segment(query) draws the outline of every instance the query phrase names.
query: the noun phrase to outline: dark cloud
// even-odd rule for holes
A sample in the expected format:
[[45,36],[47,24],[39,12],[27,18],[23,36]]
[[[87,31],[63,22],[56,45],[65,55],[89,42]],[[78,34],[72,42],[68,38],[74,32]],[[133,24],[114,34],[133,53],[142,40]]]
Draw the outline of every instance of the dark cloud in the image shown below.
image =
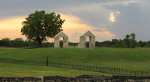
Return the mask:
[[[17,15],[25,15],[29,13],[33,12],[33,10],[40,10],[42,9],[51,11],[52,10],[60,10],[68,8],[77,7],[82,5],[86,5],[85,4],[90,6],[93,3],[101,3],[112,2],[112,0],[14,0],[13,1],[7,0],[1,0],[0,3],[0,12],[1,10],[0,17],[14,16]],[[119,0],[113,0],[114,1],[121,1]]]

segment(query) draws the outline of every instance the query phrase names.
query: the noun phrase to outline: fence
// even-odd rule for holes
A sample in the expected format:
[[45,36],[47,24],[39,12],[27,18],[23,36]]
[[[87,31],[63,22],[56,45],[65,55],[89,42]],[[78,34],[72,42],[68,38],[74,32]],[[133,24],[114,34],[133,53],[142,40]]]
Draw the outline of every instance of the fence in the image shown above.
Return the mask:
[[6,58],[8,59],[1,58],[3,59],[0,58],[1,61],[4,62],[8,62],[15,63],[15,65],[17,61],[18,64],[23,64],[21,63],[25,64],[40,65],[44,66],[43,65],[54,67],[64,68],[75,69],[80,70],[91,71],[96,72],[105,73],[113,75],[119,75],[123,76],[121,75],[136,76],[150,76],[150,72],[144,71],[138,71],[130,70],[126,69],[120,65],[114,65],[109,67],[102,65],[95,65],[79,64],[75,64],[59,63],[53,62],[49,60],[48,61],[48,57],[44,58],[46,57],[40,59],[43,59],[41,60],[35,59],[31,61],[30,60],[28,61],[20,60],[10,59]]
[[116,65],[112,67],[108,67],[100,65],[99,66],[97,65],[84,65],[70,64],[59,63],[49,62],[47,60],[46,65],[49,66],[63,68],[75,69],[80,70],[90,71],[104,73],[115,75],[119,75],[123,76],[121,75],[134,76],[149,76],[150,74],[150,72],[142,71],[134,71],[122,68],[122,67],[118,65],[119,66]]

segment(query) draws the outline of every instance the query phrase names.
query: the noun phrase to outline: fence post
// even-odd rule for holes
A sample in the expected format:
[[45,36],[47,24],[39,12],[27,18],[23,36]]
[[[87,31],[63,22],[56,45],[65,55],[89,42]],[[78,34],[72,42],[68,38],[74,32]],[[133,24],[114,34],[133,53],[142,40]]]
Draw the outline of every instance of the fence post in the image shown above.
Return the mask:
[[49,59],[47,55],[46,60],[46,66],[49,66]]

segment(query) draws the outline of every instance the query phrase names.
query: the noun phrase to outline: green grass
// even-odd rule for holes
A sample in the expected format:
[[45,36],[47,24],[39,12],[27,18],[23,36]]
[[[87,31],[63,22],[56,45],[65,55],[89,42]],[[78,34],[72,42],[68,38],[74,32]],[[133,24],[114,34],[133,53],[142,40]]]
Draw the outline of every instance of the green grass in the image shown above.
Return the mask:
[[66,68],[47,67],[45,65],[47,55],[49,58],[49,62],[52,62],[70,64],[89,65],[93,65],[104,66],[110,68],[116,66],[118,66],[124,69],[130,70],[133,71],[142,71],[149,72],[150,68],[150,49],[146,48],[137,48],[133,49],[119,48],[106,48],[86,49],[76,49],[72,48],[68,49],[63,49],[43,48],[31,49],[27,49],[5,48],[0,48],[0,76],[34,76],[53,75],[72,76],[82,75],[85,74],[96,75],[100,75],[103,73],[94,72],[90,71],[78,70]]
[[[102,75],[102,73],[93,72],[87,71],[76,70],[70,69],[60,68],[50,67],[42,66],[26,65],[13,64],[3,63],[4,64],[0,64],[0,76],[5,77],[9,77],[11,76],[16,77],[14,76],[18,77],[22,77],[27,76],[27,77],[32,76],[57,76],[55,75],[62,76],[66,76],[70,77],[70,76],[74,77],[72,76],[86,75],[90,74],[91,75]],[[104,75],[106,75],[105,73]]]

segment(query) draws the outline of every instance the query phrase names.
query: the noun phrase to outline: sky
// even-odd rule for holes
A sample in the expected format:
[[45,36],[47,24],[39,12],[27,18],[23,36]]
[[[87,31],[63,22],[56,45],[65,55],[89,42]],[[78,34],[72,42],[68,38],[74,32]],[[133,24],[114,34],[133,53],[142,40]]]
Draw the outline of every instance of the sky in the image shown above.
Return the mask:
[[138,40],[150,40],[150,0],[0,0],[0,39],[5,38],[9,38],[13,39],[18,38],[24,38],[26,37],[21,34],[20,30],[22,27],[22,23],[28,15],[32,13],[37,10],[44,10],[48,13],[53,12],[53,11],[58,13],[61,14],[61,18],[66,20],[64,24],[63,25],[64,32],[69,36],[70,41],[79,41],[79,37],[86,32],[89,31],[93,32],[93,34],[95,34],[97,42],[98,41],[110,40],[116,38],[118,38],[116,39],[123,38],[126,34],[131,33],[135,33]]

